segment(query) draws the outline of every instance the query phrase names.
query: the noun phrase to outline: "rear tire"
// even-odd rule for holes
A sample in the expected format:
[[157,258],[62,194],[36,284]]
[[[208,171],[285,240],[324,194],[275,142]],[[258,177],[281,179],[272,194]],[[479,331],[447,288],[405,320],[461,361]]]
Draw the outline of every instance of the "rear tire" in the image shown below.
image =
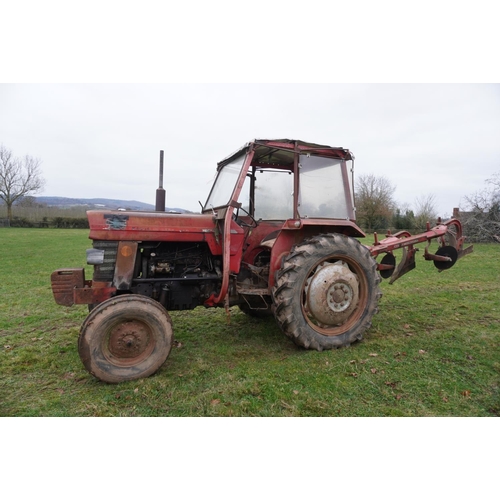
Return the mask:
[[108,383],[116,383],[148,377],[157,371],[166,360],[172,348],[173,334],[172,323],[167,311],[159,303],[148,297],[132,294],[109,299],[93,308],[81,327],[78,343],[79,355],[86,369],[97,378]]
[[338,234],[324,234],[309,239],[294,247],[284,261],[281,269],[277,272],[273,295],[275,317],[282,331],[298,345],[310,349],[322,350],[348,346],[363,337],[363,333],[370,327],[373,315],[378,311],[377,307],[381,294],[379,289],[380,277],[376,269],[376,263],[367,248],[360,244],[358,240]]

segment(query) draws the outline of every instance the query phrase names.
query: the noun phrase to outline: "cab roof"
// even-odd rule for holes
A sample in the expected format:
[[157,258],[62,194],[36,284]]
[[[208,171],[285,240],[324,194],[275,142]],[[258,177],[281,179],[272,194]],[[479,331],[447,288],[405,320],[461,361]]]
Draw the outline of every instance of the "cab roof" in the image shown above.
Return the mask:
[[353,154],[347,149],[312,143],[299,140],[283,139],[256,139],[247,143],[242,147],[218,163],[218,169],[222,167],[237,157],[253,148],[255,152],[253,163],[273,165],[278,164],[280,165],[293,164],[293,154],[296,150],[302,154],[309,153],[316,156],[332,158],[343,160],[349,160],[354,159]]

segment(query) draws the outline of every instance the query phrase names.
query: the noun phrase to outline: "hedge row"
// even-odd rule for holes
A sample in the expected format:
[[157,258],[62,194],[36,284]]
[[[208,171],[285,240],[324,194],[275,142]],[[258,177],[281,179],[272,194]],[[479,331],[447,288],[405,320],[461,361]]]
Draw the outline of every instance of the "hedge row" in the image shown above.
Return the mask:
[[57,217],[50,219],[45,218],[41,221],[31,221],[25,218],[14,217],[10,224],[10,227],[35,228],[53,228],[76,229],[89,229],[88,219],[84,217],[82,218],[61,217]]

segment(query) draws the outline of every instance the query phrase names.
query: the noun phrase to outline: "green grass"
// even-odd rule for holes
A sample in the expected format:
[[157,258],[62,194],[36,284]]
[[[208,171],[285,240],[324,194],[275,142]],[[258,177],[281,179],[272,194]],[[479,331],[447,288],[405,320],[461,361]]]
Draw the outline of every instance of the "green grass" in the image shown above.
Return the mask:
[[440,273],[417,252],[417,268],[392,285],[382,284],[383,296],[378,314],[364,341],[345,349],[319,353],[298,348],[281,333],[272,318],[260,320],[247,317],[236,308],[231,309],[230,323],[223,309],[202,309],[172,313],[176,343],[168,360],[157,374],[147,379],[110,386],[97,380],[85,371],[77,353],[76,340],[87,311],[86,306],[60,307],[53,301],[50,288],[50,273],[58,267],[81,267],[85,261],[85,249],[90,247],[87,230],[20,229],[0,228],[0,416],[496,416],[500,415],[500,245],[475,245],[475,252],[459,261],[451,270]]

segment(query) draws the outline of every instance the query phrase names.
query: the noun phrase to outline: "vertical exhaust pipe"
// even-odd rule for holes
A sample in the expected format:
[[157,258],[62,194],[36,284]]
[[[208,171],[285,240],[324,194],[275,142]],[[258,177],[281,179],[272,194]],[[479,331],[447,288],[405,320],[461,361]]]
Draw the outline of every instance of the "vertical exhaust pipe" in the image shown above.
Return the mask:
[[155,211],[165,212],[165,207],[166,193],[164,188],[163,190],[163,167],[164,151],[160,149],[160,161],[159,182],[159,186],[156,192],[156,200]]

